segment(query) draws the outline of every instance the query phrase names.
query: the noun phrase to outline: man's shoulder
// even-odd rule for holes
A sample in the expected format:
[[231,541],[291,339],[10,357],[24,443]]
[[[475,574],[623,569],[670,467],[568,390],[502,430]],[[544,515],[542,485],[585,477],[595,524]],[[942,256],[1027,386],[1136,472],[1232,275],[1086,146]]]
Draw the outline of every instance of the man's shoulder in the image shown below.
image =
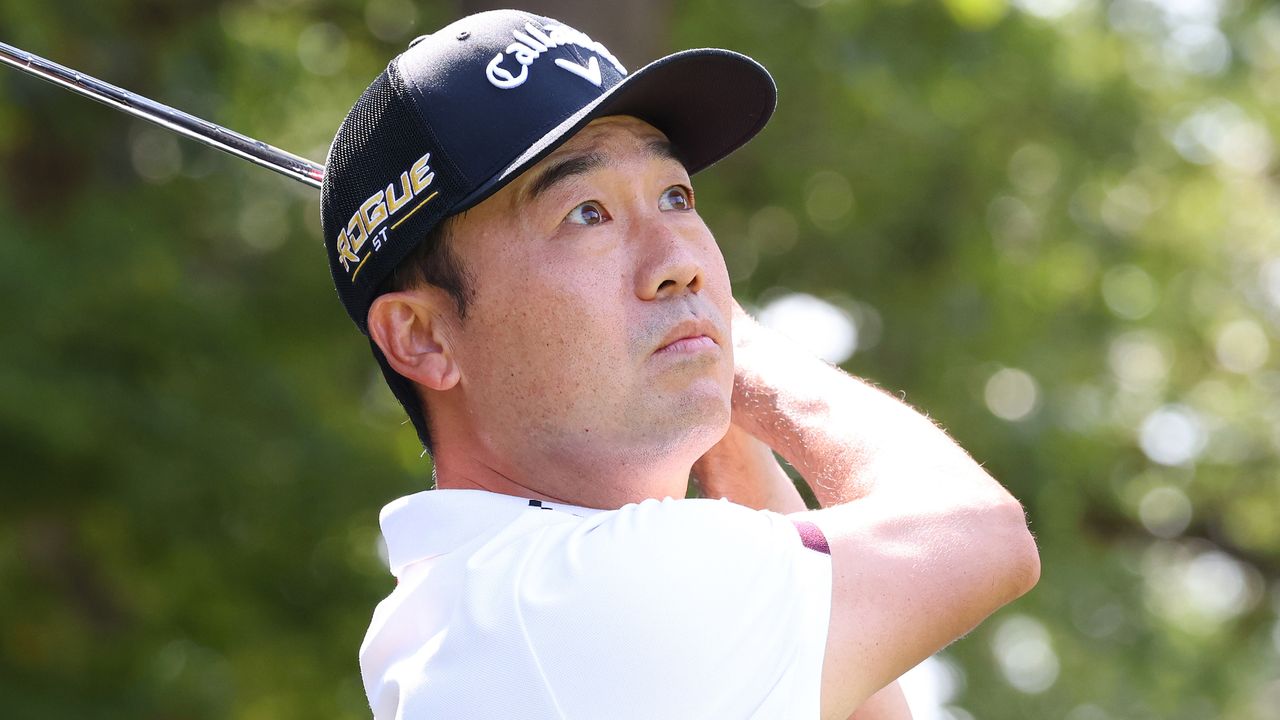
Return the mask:
[[794,586],[797,576],[829,578],[829,557],[807,551],[795,526],[783,515],[751,509],[718,499],[653,499],[579,517],[556,509],[530,512],[474,546],[471,554],[457,565],[467,583],[486,588],[504,586],[507,599],[522,606],[523,616],[555,625],[592,618],[601,623],[617,617],[645,627],[679,610],[691,595],[726,601],[769,584],[773,593]]
[[431,505],[417,513],[385,512],[383,519],[392,570],[401,582],[396,594],[429,597],[433,604],[485,609],[485,614],[560,625],[570,619],[628,616],[633,623],[670,612],[689,594],[726,599],[770,585],[773,592],[829,581],[829,557],[809,550],[796,526],[783,514],[750,509],[721,499],[651,499],[610,510],[595,510],[545,501],[432,491],[412,501]]
[[678,707],[704,707],[743,717],[767,698],[742,696],[720,676],[751,677],[761,689],[777,688],[778,700],[815,699],[831,591],[829,558],[806,550],[786,517],[712,499],[652,499],[611,510],[581,512],[555,503],[499,499],[485,506],[501,512],[476,523],[490,528],[455,550],[408,567],[397,590],[379,609],[360,655],[367,682],[376,683],[403,662],[419,663],[412,675],[439,680],[430,691],[443,697],[477,690],[444,680],[500,668],[504,676],[549,693],[587,717],[609,703],[624,701],[638,707],[654,700],[649,688],[666,687],[670,702],[649,715],[670,716]]
[[[672,498],[650,499],[613,509],[601,510],[477,491],[437,490],[414,495],[388,507],[382,518],[391,569],[404,585],[429,569],[433,579],[426,593],[505,586],[504,597],[517,599],[534,596],[544,603],[553,596],[559,606],[578,604],[591,608],[610,607],[624,599],[649,598],[654,604],[672,587],[703,587],[708,594],[750,583],[771,572],[780,575],[797,572],[796,566],[825,562],[825,558],[812,557],[795,525],[785,515],[748,508],[725,500]],[[481,594],[474,600],[488,602]]]
[[642,582],[662,582],[662,578],[647,578],[649,570],[669,576],[679,564],[705,568],[710,563],[731,572],[738,562],[754,562],[792,553],[803,545],[795,527],[784,515],[751,509],[725,500],[667,498],[650,499],[609,510],[577,515],[573,509],[553,506],[525,514],[491,534],[491,549],[500,545],[548,571],[563,563],[565,570],[602,581],[611,579],[622,586]]
[[642,538],[650,549],[683,544],[708,544],[712,548],[730,539],[739,543],[753,539],[787,539],[789,522],[777,513],[753,510],[724,500],[674,498],[650,499],[613,509],[595,509],[550,501],[536,500],[478,490],[429,490],[401,498],[385,506],[380,518],[392,573],[399,576],[404,568],[419,560],[494,544],[523,548],[531,533],[544,536],[544,542],[558,541],[597,546],[615,547]]

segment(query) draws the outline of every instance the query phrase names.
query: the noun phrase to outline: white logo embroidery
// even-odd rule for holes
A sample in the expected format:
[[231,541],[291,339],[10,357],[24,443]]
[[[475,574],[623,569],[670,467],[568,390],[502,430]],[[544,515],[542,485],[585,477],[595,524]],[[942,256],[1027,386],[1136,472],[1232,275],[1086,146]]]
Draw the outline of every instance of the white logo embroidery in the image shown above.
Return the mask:
[[596,56],[589,57],[588,65],[586,68],[561,58],[554,59],[555,64],[563,69],[571,72],[591,82],[599,88],[602,83],[601,71]]
[[[511,89],[523,84],[528,77],[530,65],[549,49],[566,45],[574,45],[591,51],[609,61],[624,76],[627,72],[625,67],[602,45],[581,32],[563,25],[547,25],[540,30],[530,23],[525,23],[524,32],[517,30],[513,31],[514,42],[506,48],[505,54],[497,54],[486,66],[486,75],[491,84],[501,89]],[[585,67],[562,58],[555,59],[555,65],[576,75],[600,87],[603,81],[598,60],[593,55]],[[510,55],[520,66],[517,75],[500,65]]]

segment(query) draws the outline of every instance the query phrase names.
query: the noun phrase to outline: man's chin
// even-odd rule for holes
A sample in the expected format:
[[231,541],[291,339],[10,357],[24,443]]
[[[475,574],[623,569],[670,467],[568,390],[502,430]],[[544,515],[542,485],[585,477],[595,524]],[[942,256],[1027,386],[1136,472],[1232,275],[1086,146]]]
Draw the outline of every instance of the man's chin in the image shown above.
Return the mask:
[[731,417],[731,398],[719,388],[707,387],[701,392],[686,392],[655,415],[651,428],[658,434],[669,438],[673,445],[678,445],[698,456],[708,447],[722,438],[729,428]]

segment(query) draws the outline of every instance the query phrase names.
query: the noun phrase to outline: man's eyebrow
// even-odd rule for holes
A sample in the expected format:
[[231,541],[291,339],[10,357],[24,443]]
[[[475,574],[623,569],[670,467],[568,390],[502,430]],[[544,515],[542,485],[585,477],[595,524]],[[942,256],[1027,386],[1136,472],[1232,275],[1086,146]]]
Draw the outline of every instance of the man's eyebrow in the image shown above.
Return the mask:
[[602,167],[605,163],[605,157],[597,153],[585,153],[566,158],[549,166],[528,185],[525,192],[527,201],[532,201],[555,185],[571,177],[583,174]]
[[[527,186],[524,193],[526,201],[530,202],[548,191],[557,184],[571,177],[584,174],[602,167],[607,164],[606,156],[593,152],[571,156],[549,166]],[[645,154],[651,157],[683,164],[671,143],[664,139],[651,139],[645,145]]]
[[683,166],[683,162],[676,152],[673,145],[666,139],[655,139],[649,140],[646,146],[647,154],[657,159],[670,160],[680,164]]

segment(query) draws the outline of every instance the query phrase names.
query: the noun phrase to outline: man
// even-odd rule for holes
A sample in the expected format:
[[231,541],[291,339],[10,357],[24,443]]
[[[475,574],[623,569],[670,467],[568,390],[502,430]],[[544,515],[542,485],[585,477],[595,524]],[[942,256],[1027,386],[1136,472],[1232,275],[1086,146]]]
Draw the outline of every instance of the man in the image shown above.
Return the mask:
[[[397,589],[378,607],[360,653],[365,686],[376,718],[849,718],[909,718],[894,679],[1036,583],[1040,565],[1020,505],[942,432],[904,404],[796,350],[754,323],[734,302],[721,252],[697,213],[689,177],[750,139],[772,112],[775,96],[769,74],[748,58],[717,49],[676,54],[629,74],[604,46],[556,21],[511,10],[471,16],[416,41],[366,91],[339,130],[331,149],[323,193],[324,232],[336,288],[434,459],[436,488],[391,503],[381,517]],[[797,467],[824,508],[808,511],[770,449]],[[691,468],[704,495],[714,499],[683,500]]]

